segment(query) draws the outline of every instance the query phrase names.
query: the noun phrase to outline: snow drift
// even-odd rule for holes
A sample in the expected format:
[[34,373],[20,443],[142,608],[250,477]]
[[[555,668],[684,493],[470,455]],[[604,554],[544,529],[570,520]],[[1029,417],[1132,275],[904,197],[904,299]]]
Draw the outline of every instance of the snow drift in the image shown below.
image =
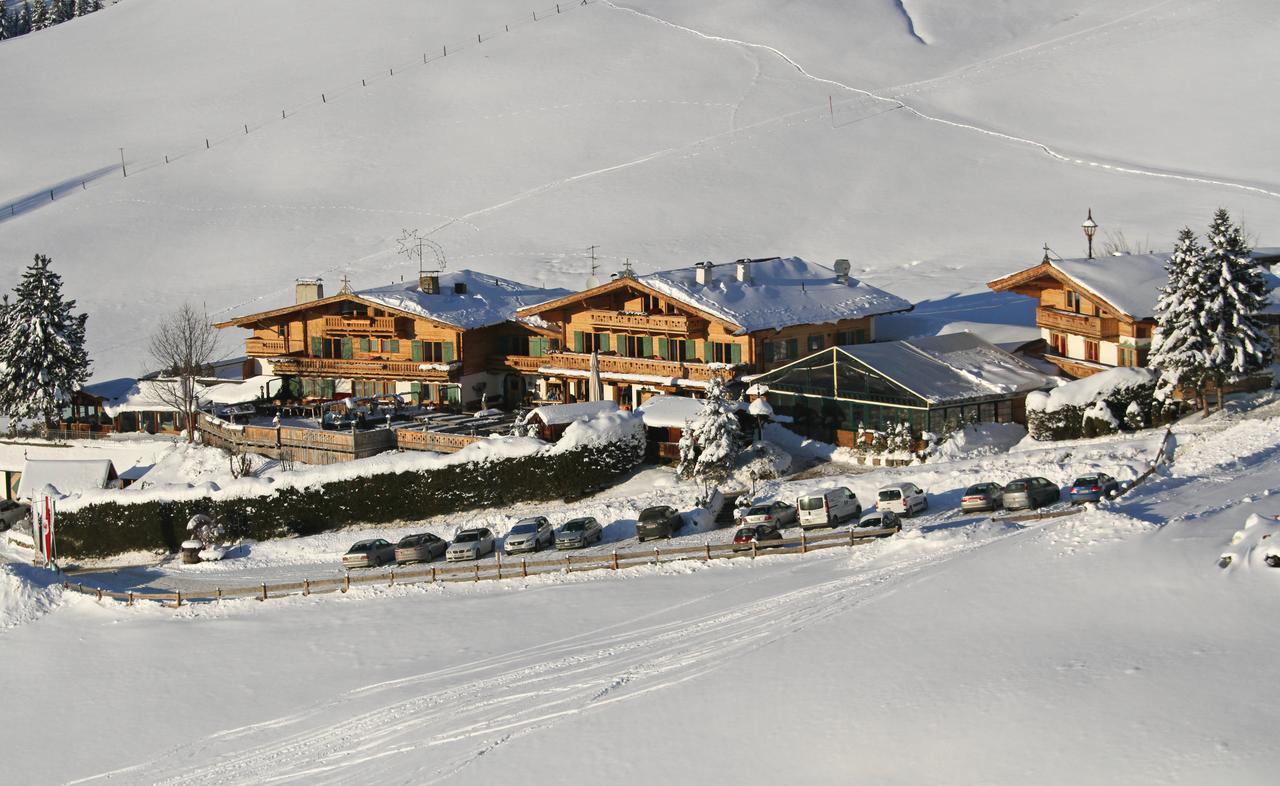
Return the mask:
[[52,610],[62,602],[63,590],[56,574],[26,565],[11,563],[0,564],[0,629],[15,627],[35,620]]

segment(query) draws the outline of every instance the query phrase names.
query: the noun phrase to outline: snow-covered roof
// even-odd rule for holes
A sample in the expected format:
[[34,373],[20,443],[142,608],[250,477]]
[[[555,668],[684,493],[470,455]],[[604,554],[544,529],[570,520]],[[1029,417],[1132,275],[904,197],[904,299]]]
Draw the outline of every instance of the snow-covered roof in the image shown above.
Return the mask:
[[579,420],[592,418],[604,413],[617,412],[619,408],[615,402],[607,400],[574,403],[546,405],[535,408],[529,413],[529,417],[537,417],[547,426],[563,425]]
[[682,396],[666,395],[657,395],[649,398],[641,404],[637,411],[641,416],[646,427],[657,428],[683,428],[687,422],[697,417],[703,408],[702,400]]
[[124,412],[150,412],[177,411],[174,407],[164,401],[160,388],[164,383],[157,380],[119,379],[87,386],[84,391],[103,399],[103,410],[108,416],[113,418]]
[[264,393],[268,395],[278,392],[281,377],[270,375],[259,375],[248,379],[211,384],[204,387],[201,396],[202,400],[217,404],[230,405],[253,402],[264,397]]
[[972,333],[958,333],[899,341],[842,346],[839,350],[857,359],[930,402],[938,403],[1036,390],[1054,384],[1053,380],[1016,357],[998,348]]
[[[426,294],[421,291],[417,280],[357,291],[355,295],[363,299],[465,329],[481,328],[514,319],[516,309],[570,295],[570,290],[542,288],[466,269],[439,275],[440,294]],[[464,294],[454,291],[458,284],[466,285]]]
[[110,459],[47,460],[43,459],[27,459],[24,464],[18,492],[19,498],[30,499],[46,486],[53,486],[62,496],[92,489],[104,489],[117,475]]
[[1138,319],[1153,317],[1160,290],[1167,284],[1168,276],[1165,267],[1170,257],[1168,253],[1153,254],[1131,254],[1089,259],[1050,259],[1051,265],[1091,292],[1123,313]]
[[819,324],[908,310],[912,307],[908,301],[851,277],[844,283],[837,281],[835,270],[794,257],[750,261],[750,282],[740,282],[736,276],[736,265],[731,263],[712,266],[708,285],[697,284],[695,267],[686,267],[637,276],[639,282],[666,295],[752,332],[801,324]]
[[976,335],[999,348],[1010,352],[1042,338],[1040,328],[1034,325],[1018,325],[965,321],[952,321],[937,331],[936,335],[966,332]]

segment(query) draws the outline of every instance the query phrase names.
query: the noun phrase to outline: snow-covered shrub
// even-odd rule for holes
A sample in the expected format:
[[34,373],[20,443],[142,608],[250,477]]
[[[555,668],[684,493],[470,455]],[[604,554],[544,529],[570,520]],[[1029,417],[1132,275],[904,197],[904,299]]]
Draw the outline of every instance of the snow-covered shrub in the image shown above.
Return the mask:
[[1126,429],[1132,431],[1140,430],[1146,426],[1146,417],[1137,401],[1131,401],[1125,410],[1123,422]]
[[1113,434],[1119,431],[1120,424],[1111,411],[1105,400],[1099,399],[1084,412],[1082,423],[1082,430],[1083,436],[1089,438]]
[[[1029,393],[1026,402],[1029,432],[1035,440],[1060,440],[1091,436],[1085,429],[1086,412],[1094,411],[1094,419],[1104,423],[1115,422],[1115,430],[1119,429],[1122,417],[1128,422],[1127,414],[1134,405],[1143,423],[1151,422],[1155,390],[1155,376],[1149,369],[1130,367],[1112,368],[1066,384],[1047,392]],[[1110,419],[1102,417],[1099,403],[1109,411]]]

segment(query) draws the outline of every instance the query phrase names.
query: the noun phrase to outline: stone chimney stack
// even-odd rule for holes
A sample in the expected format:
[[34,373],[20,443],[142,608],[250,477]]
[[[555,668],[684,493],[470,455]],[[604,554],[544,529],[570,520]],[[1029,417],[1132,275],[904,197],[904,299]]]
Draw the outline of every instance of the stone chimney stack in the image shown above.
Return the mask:
[[735,264],[735,274],[738,281],[748,285],[752,284],[751,269],[751,259],[738,259]]
[[438,272],[424,271],[419,274],[419,284],[421,292],[425,294],[435,295],[440,294],[440,286],[439,277]]
[[322,279],[318,278],[300,278],[296,280],[295,287],[296,303],[299,304],[321,299],[324,297]]
[[695,279],[698,285],[705,286],[711,284],[713,263],[709,261],[706,261],[695,264]]
[[848,259],[837,259],[834,264],[835,278],[837,283],[844,284],[848,284],[850,274],[851,266]]

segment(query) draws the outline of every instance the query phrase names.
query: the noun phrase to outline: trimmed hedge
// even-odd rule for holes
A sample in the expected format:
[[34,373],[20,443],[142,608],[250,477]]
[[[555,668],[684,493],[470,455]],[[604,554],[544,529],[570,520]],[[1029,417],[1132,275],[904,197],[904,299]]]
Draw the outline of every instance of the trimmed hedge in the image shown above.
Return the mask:
[[388,473],[325,483],[309,489],[285,488],[267,496],[128,503],[98,503],[58,514],[58,552],[69,557],[102,557],[133,550],[166,550],[173,553],[187,536],[185,525],[192,515],[204,512],[223,524],[227,538],[264,539],[313,534],[354,524],[381,524],[539,500],[561,499],[613,481],[639,464],[643,457],[642,439],[583,445],[566,451],[542,451],[532,455],[461,463],[428,470]]

